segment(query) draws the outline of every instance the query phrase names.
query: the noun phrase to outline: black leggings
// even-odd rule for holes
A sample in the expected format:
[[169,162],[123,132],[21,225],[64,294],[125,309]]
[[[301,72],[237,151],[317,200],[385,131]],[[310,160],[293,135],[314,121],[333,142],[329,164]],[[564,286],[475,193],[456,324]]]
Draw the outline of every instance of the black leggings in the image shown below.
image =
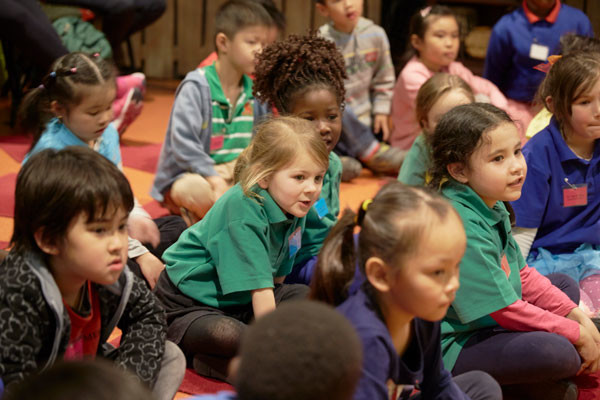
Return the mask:
[[[230,314],[225,311],[218,309],[211,310],[191,323],[179,344],[196,371],[201,375],[223,380],[227,380],[228,373],[227,369],[230,361],[237,353],[241,337],[247,326],[253,318],[251,303],[243,310]],[[308,295],[309,287],[301,284],[279,284],[274,287],[274,292],[276,304],[296,299],[305,299]]]

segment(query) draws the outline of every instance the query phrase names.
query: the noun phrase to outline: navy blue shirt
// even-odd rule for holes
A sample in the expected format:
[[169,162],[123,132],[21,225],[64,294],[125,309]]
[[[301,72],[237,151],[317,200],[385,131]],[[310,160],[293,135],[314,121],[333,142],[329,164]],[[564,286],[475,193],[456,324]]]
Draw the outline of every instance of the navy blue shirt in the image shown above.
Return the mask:
[[[524,146],[523,151],[528,168],[527,175],[520,199],[511,203],[516,215],[516,226],[524,228],[539,228],[532,246],[532,250],[542,247],[554,254],[572,252],[583,243],[600,244],[600,147],[599,140],[596,140],[592,159],[588,161],[577,157],[563,139],[556,119],[553,117],[549,125],[537,134]],[[572,187],[568,184],[575,185],[587,184],[587,206],[563,207],[563,189]]]
[[548,47],[548,55],[558,54],[559,46],[559,41],[562,34],[573,33],[593,37],[593,29],[587,16],[580,10],[560,3],[560,10],[554,23],[542,20],[532,23],[528,20],[522,7],[502,17],[493,28],[487,50],[483,76],[495,84],[508,98],[524,102],[532,101],[539,85],[545,76],[543,72],[537,70],[532,67],[545,62],[530,57],[530,50],[533,43]]
[[363,345],[363,362],[362,375],[354,395],[354,400],[386,400],[390,398],[389,392],[397,385],[403,385],[397,393],[402,393],[400,399],[408,398],[414,387],[420,390],[424,399],[469,399],[454,382],[450,374],[444,367],[441,356],[440,335],[440,322],[428,322],[415,318],[412,323],[412,340],[402,357],[398,355],[384,321],[379,317],[371,301],[362,288],[340,305],[336,309],[348,318],[357,331]]

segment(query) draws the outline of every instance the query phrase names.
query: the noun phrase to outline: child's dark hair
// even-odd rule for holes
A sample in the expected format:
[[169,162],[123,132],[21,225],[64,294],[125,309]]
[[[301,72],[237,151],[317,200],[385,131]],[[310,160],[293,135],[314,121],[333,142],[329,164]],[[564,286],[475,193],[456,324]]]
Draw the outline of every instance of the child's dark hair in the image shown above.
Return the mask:
[[276,107],[280,112],[289,113],[295,99],[298,95],[315,88],[323,88],[331,91],[335,94],[339,104],[342,108],[345,96],[344,81],[347,78],[344,59],[334,43],[323,38],[312,35],[301,36],[297,35],[290,35],[287,39],[273,43],[262,50],[257,57],[257,64],[255,70],[255,82],[253,88],[254,95],[260,100]]
[[407,43],[405,52],[401,58],[399,69],[401,70],[404,66],[414,55],[418,55],[418,51],[412,46],[411,39],[412,35],[416,35],[422,40],[424,39],[426,31],[433,20],[439,17],[451,16],[455,18],[459,27],[460,32],[460,25],[456,16],[452,9],[446,6],[440,5],[432,5],[434,6],[429,6],[422,9],[413,14],[409,22],[408,42]]
[[574,52],[581,51],[596,52],[600,52],[600,39],[577,34],[573,33],[568,33],[560,37],[560,52],[563,56]]
[[285,15],[280,11],[272,0],[254,0],[262,6],[268,13],[272,20],[273,25],[282,33],[286,30],[286,22]]
[[[365,201],[357,214],[347,209],[328,235],[321,250],[311,284],[311,297],[336,306],[346,299],[355,274],[356,254],[354,239],[354,232],[356,225],[361,228],[358,240],[358,255],[359,267],[364,276],[366,261],[372,257],[379,257],[389,265],[398,265],[408,260],[409,257],[419,251],[419,244],[426,230],[431,228],[453,210],[450,204],[439,195],[426,188],[409,186],[396,181],[384,185],[370,203]],[[364,283],[371,290],[368,280]]]
[[[302,400],[306,399],[319,400],[348,400],[352,398],[353,392],[361,373],[362,361],[362,345],[352,326],[347,319],[330,306],[321,303],[302,300],[284,303],[273,312],[261,318],[248,328],[242,339],[239,355],[241,359],[235,382],[235,387],[240,400]],[[335,346],[330,341],[335,339]]]
[[114,65],[103,59],[98,54],[90,55],[80,52],[74,52],[62,56],[54,62],[49,72],[43,79],[41,85],[29,91],[24,98],[19,110],[19,116],[20,124],[24,131],[33,135],[33,141],[31,148],[35,146],[45,128],[46,123],[54,116],[51,110],[51,103],[55,101],[68,109],[81,103],[85,95],[85,89],[83,85],[93,86],[108,83],[115,84],[116,71]]
[[61,150],[47,149],[33,155],[18,172],[15,193],[14,228],[11,243],[16,251],[40,251],[33,234],[41,230],[44,241],[54,243],[64,237],[71,222],[81,213],[85,213],[89,222],[93,221],[121,208],[128,213],[133,207],[133,195],[128,181],[115,165],[98,153],[84,146],[73,146]]
[[215,17],[215,39],[217,34],[224,33],[231,41],[238,32],[248,27],[255,26],[261,26],[270,27],[274,25],[274,21],[260,1],[244,0],[229,0],[220,7]]
[[40,399],[53,400],[148,400],[152,398],[150,391],[132,374],[119,368],[111,362],[99,358],[92,361],[60,361],[47,370],[40,371],[20,382],[11,385],[2,400],[10,400]]
[[[550,69],[546,77],[541,83],[537,94],[539,101],[543,103],[548,110],[553,113],[559,124],[563,127],[568,121],[572,114],[572,103],[579,97],[590,90],[596,83],[600,77],[600,52],[588,51],[583,50],[567,54],[559,59]],[[551,105],[546,101],[549,96],[552,100]]]
[[453,163],[460,163],[467,165],[472,154],[486,139],[484,134],[502,124],[513,122],[506,112],[488,103],[473,103],[454,107],[443,116],[436,127],[431,140],[432,165],[429,172],[432,178],[429,186],[437,190],[442,182],[449,177],[447,166]]

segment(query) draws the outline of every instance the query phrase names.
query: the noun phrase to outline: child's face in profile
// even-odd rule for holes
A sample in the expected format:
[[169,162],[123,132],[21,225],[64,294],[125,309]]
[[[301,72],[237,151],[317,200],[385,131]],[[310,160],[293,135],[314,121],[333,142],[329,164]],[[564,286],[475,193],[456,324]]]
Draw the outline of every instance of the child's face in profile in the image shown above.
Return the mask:
[[441,117],[454,107],[465,104],[468,104],[472,102],[471,98],[461,89],[453,89],[441,96],[432,106],[427,114],[427,119],[423,122],[424,130],[428,135],[432,135]]
[[469,164],[463,171],[462,175],[454,178],[468,185],[481,197],[488,207],[492,208],[497,201],[515,201],[521,197],[521,190],[524,183],[527,171],[527,166],[521,150],[521,141],[515,124],[506,122],[499,125],[482,136],[483,143],[479,145],[470,157]]
[[66,127],[81,140],[86,143],[90,144],[101,136],[106,128],[113,118],[112,104],[116,96],[116,87],[114,81],[108,81],[102,84],[92,85],[77,84],[75,90],[81,91],[82,100],[79,104],[68,106],[59,104],[55,102],[52,103],[52,109],[55,115],[60,118]]
[[432,216],[436,220],[435,225],[425,229],[416,254],[403,260],[403,264],[389,269],[390,279],[390,294],[393,306],[398,310],[412,317],[416,317],[429,321],[436,321],[443,318],[454,299],[459,286],[459,265],[466,247],[466,238],[464,230],[458,216],[454,212],[450,212],[442,219]]
[[227,39],[226,48],[226,56],[234,67],[245,75],[253,75],[256,62],[256,56],[268,42],[269,32],[269,27],[265,26],[258,25],[246,27],[237,32],[232,39]]
[[304,217],[318,198],[322,189],[323,177],[326,171],[313,160],[306,152],[301,152],[293,161],[283,168],[278,170],[268,178],[260,181],[259,185],[268,192],[284,213],[290,214],[299,218]]
[[363,6],[364,0],[325,0],[325,4],[317,3],[317,8],[322,15],[330,19],[336,29],[342,32],[349,33],[353,31],[363,13]]
[[339,140],[342,128],[340,105],[334,92],[328,89],[322,88],[309,90],[296,96],[293,100],[291,109],[291,113],[299,117],[313,122],[327,146],[329,153],[333,150]]
[[438,72],[443,68],[449,66],[457,57],[459,46],[459,27],[456,19],[452,16],[434,16],[427,17],[431,19],[426,30],[423,39],[414,34],[411,37],[411,44],[419,54],[419,58],[431,71]]
[[88,280],[98,284],[109,285],[115,282],[119,277],[127,260],[128,241],[127,226],[128,214],[121,207],[115,212],[109,209],[103,216],[89,222],[86,214],[82,212],[72,220],[64,238],[48,252],[50,256],[50,263],[55,279],[80,284]]
[[571,106],[571,115],[567,124],[565,124],[566,134],[565,134],[567,143],[574,142],[586,143],[589,144],[600,138],[600,77],[597,77],[594,86],[588,91],[582,94],[574,100]]

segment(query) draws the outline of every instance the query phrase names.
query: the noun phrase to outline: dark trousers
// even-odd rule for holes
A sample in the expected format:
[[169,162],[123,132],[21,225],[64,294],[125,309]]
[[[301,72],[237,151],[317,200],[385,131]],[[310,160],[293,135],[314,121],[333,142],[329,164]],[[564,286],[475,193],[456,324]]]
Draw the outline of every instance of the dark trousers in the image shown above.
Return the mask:
[[146,27],[159,18],[164,12],[166,8],[166,0],[47,0],[47,3],[76,6],[89,9],[103,18],[103,30],[114,51],[130,35]]
[[[452,371],[453,375],[458,375],[468,371],[477,370],[485,371],[491,375],[502,385],[538,383],[545,381],[555,381],[574,376],[578,371],[581,365],[580,357],[574,346],[565,338],[557,334],[539,331],[527,332],[516,332],[497,327],[488,329],[482,329],[469,339],[459,354],[457,361]],[[547,276],[553,284],[563,291],[578,305],[579,299],[579,291],[577,283],[569,277],[563,274],[552,274]]]
[[40,73],[46,73],[55,60],[68,52],[46,15],[42,10],[37,0],[0,0],[0,39],[9,41],[29,60],[39,69]]
[[371,128],[361,123],[350,108],[346,107],[342,115],[342,132],[338,143],[335,148],[335,152],[340,155],[344,155],[356,158],[364,157],[364,153],[376,140]]

